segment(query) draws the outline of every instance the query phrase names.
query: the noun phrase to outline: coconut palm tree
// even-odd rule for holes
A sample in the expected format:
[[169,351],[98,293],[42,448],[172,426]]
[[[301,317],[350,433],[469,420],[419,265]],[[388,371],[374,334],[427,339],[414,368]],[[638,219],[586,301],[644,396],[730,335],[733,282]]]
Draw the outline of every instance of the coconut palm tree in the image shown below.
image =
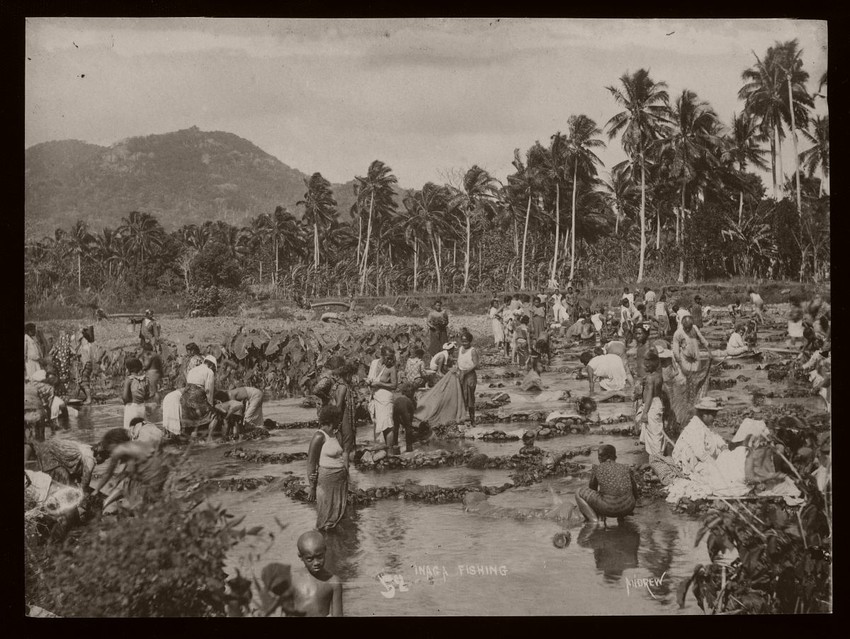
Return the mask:
[[81,289],[81,265],[82,257],[88,255],[92,248],[93,242],[93,238],[88,229],[87,223],[83,220],[79,220],[72,225],[69,233],[65,237],[66,246],[68,254],[76,256],[77,276],[78,289]]
[[630,161],[625,161],[613,166],[610,172],[609,180],[600,183],[599,188],[604,195],[608,206],[615,216],[615,235],[619,235],[620,220],[631,217],[632,213],[637,206],[637,199],[639,195],[639,189],[633,179]]
[[360,295],[364,294],[366,279],[366,269],[368,262],[370,242],[373,228],[375,213],[381,216],[394,212],[397,207],[393,185],[397,184],[397,178],[392,173],[392,169],[379,160],[374,160],[368,168],[366,177],[356,176],[357,184],[355,185],[356,201],[361,211],[368,210],[367,230],[364,249],[362,253],[362,261],[359,266],[361,274]]
[[[684,243],[684,235],[688,186],[696,177],[698,161],[710,165],[717,163],[710,150],[719,143],[714,133],[718,120],[714,111],[708,103],[699,99],[693,91],[685,89],[675,102],[670,114],[669,125],[663,129],[661,136],[656,142],[661,154],[672,168],[671,174],[681,186],[681,228],[680,239]],[[684,254],[680,258],[679,282],[684,282]]]
[[568,119],[569,135],[568,141],[569,159],[572,169],[572,179],[573,183],[572,196],[571,234],[572,240],[570,262],[570,275],[569,280],[573,282],[575,265],[576,211],[576,197],[580,176],[583,181],[594,182],[597,174],[597,165],[604,165],[591,149],[605,147],[604,141],[594,137],[602,133],[593,120],[583,114],[576,116],[572,116]]
[[307,190],[304,195],[304,199],[296,203],[305,207],[304,221],[312,227],[314,244],[314,267],[318,268],[320,260],[319,229],[325,229],[336,216],[336,201],[333,196],[330,183],[317,171],[311,177],[304,180]]
[[522,242],[520,277],[520,289],[525,289],[526,262],[528,233],[532,215],[532,207],[537,199],[537,172],[533,165],[531,149],[526,155],[527,163],[523,163],[520,157],[519,149],[515,149],[512,163],[516,172],[507,176],[507,185],[505,189],[507,204],[513,209],[525,208]]
[[782,115],[783,119],[791,131],[794,151],[796,192],[798,213],[802,214],[801,203],[801,191],[799,173],[799,158],[797,144],[797,128],[804,130],[808,127],[808,109],[814,107],[814,98],[807,92],[806,83],[809,78],[808,72],[803,69],[802,50],[798,48],[797,38],[787,42],[775,44],[775,65],[782,71],[782,78],[787,91],[783,92],[784,108]]
[[803,136],[812,143],[812,147],[799,154],[799,160],[809,177],[812,177],[816,170],[820,169],[822,178],[820,181],[819,196],[824,195],[824,183],[829,180],[830,167],[829,146],[829,116],[818,117],[811,122],[811,131],[802,128]]
[[640,210],[641,232],[640,261],[637,282],[643,281],[646,245],[646,172],[645,157],[648,147],[658,136],[658,132],[669,111],[666,83],[652,81],[647,69],[640,69],[631,75],[627,73],[620,77],[621,89],[613,86],[606,87],[618,104],[625,109],[611,118],[606,125],[609,139],[613,139],[617,134],[622,133],[622,143],[625,151],[633,161],[638,159],[641,169],[641,206]]
[[122,218],[122,225],[118,228],[118,232],[124,240],[126,247],[136,266],[150,255],[154,249],[161,247],[165,238],[165,233],[157,218],[150,214],[144,212],[132,211],[126,218]]
[[[759,127],[756,118],[746,111],[739,114],[733,113],[732,124],[729,134],[725,137],[725,141],[722,159],[736,163],[739,171],[743,174],[749,163],[762,170],[767,170],[768,166],[765,156],[767,152],[759,146],[768,138]],[[742,220],[744,189],[741,187],[739,194],[739,203],[738,224],[742,225]]]
[[[409,191],[403,200],[405,211],[404,216],[406,227],[410,233],[428,244],[432,253],[438,292],[442,291],[442,279],[440,254],[438,250],[439,238],[446,229],[444,223],[448,206],[448,194],[446,188],[428,181],[419,191]],[[418,251],[414,251],[414,259],[418,265]],[[418,274],[413,279],[415,288]]]
[[499,183],[488,172],[474,164],[465,174],[463,180],[462,190],[452,188],[448,204],[448,208],[459,212],[464,218],[466,230],[466,246],[464,266],[463,291],[468,291],[472,221],[473,217],[495,215],[496,203],[498,199]]

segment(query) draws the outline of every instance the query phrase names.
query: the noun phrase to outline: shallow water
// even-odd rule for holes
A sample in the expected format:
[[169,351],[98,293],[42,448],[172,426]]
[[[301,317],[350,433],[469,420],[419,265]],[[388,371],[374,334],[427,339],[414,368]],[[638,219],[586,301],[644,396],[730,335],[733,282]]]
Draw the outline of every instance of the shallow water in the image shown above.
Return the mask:
[[[329,540],[328,567],[344,580],[345,615],[439,615],[702,614],[691,597],[683,610],[675,603],[675,590],[680,580],[691,575],[694,565],[708,561],[704,545],[693,547],[699,521],[671,511],[666,502],[640,500],[634,515],[621,525],[612,520],[608,528],[570,527],[571,543],[564,550],[553,546],[552,536],[566,528],[541,516],[559,502],[573,504],[575,491],[587,482],[581,471],[574,476],[551,479],[533,486],[513,488],[490,498],[492,505],[538,515],[527,519],[488,517],[464,511],[462,504],[435,505],[399,500],[382,500],[354,510]],[[228,569],[257,575],[268,562],[279,561],[300,568],[295,545],[297,537],[315,525],[315,507],[289,499],[272,484],[252,491],[216,493],[211,499],[238,516],[245,515],[244,526],[262,526],[276,535],[272,543],[245,540],[229,554]],[[213,477],[305,476],[307,461],[262,464],[223,457],[226,451],[238,447],[272,453],[306,451],[313,429],[273,430],[268,440],[195,446],[190,453],[193,461]],[[587,381],[575,379],[574,372],[543,372],[543,392],[525,393],[504,373],[517,368],[490,367],[481,372],[492,378],[479,381],[479,395],[507,392],[512,401],[498,410],[500,415],[555,410],[572,410],[572,402],[560,399],[566,390],[576,399],[587,393]],[[361,488],[388,486],[407,481],[450,487],[500,486],[510,481],[509,471],[446,467],[433,469],[369,471],[351,470],[351,486]],[[727,390],[710,392],[730,407],[752,406],[752,392],[786,389],[788,382],[770,382],[761,366],[777,358],[766,354],[763,360],[726,360],[742,366],[738,370],[722,370],[716,378],[749,377]],[[538,440],[535,445],[550,452],[613,443],[622,463],[646,463],[647,455],[632,436],[585,434]],[[83,408],[68,420],[70,429],[60,435],[94,444],[108,428],[121,426],[123,408],[118,402]],[[417,449],[473,449],[491,456],[514,454],[522,444],[518,441],[497,443],[474,440],[433,441],[416,444]],[[299,399],[266,401],[264,415],[282,423],[315,419],[315,409],[301,408]],[[401,574],[408,589],[390,594],[375,578],[380,571]],[[632,402],[599,403],[598,419],[621,415],[632,416]],[[578,348],[553,356],[552,367],[578,370]],[[724,346],[726,327],[707,327],[704,333],[715,349]],[[820,409],[819,398],[805,397],[789,399],[765,399],[766,404],[796,403]],[[516,421],[512,423],[478,424],[511,432],[537,425],[533,422]],[[357,443],[371,443],[374,433],[369,425],[358,428]],[[597,461],[595,453],[574,459],[587,466]],[[148,419],[160,421],[160,408],[150,405]],[[774,330],[767,336],[775,343],[780,335]],[[490,383],[503,384],[503,388],[487,388]],[[281,531],[274,517],[287,525]],[[651,586],[639,581],[654,578]]]

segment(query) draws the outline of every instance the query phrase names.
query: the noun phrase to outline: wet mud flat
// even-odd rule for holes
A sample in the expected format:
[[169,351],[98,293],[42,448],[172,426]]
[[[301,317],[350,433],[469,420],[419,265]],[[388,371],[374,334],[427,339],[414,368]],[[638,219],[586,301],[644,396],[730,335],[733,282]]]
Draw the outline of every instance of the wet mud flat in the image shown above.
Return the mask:
[[[385,460],[353,464],[350,479],[352,502],[340,528],[329,535],[328,567],[344,579],[346,615],[635,614],[702,614],[693,601],[680,610],[675,600],[677,581],[690,575],[695,564],[709,561],[704,546],[693,547],[700,521],[697,513],[680,512],[665,502],[657,486],[645,485],[634,515],[619,524],[611,519],[606,529],[583,525],[568,513],[601,444],[614,444],[621,462],[634,465],[640,478],[652,480],[646,468],[647,455],[629,431],[634,417],[631,400],[598,403],[595,413],[575,416],[565,432],[545,421],[551,411],[575,411],[574,400],[587,394],[587,380],[576,379],[581,348],[565,346],[554,336],[555,356],[541,376],[544,389],[525,393],[517,384],[524,372],[499,360],[493,347],[484,354],[495,363],[480,371],[478,398],[485,405],[500,393],[510,399],[484,411],[474,430],[461,427],[418,443],[407,464]],[[245,515],[245,526],[262,526],[275,534],[273,543],[257,548],[244,541],[231,552],[228,569],[255,574],[271,560],[300,566],[295,547],[297,536],[315,526],[315,507],[303,500],[306,470],[305,451],[314,431],[315,409],[301,407],[300,399],[268,400],[263,412],[282,426],[260,440],[193,446],[188,458],[220,489],[209,498],[226,506],[235,516]],[[807,394],[807,386],[789,375],[780,379],[768,364],[783,364],[787,356],[765,351],[760,359],[723,361],[711,371],[716,389],[709,392],[723,403],[719,431],[728,439],[746,413],[796,411],[811,414],[823,411],[820,400]],[[121,405],[109,403],[82,409],[65,435],[92,443],[121,421]],[[560,459],[560,472],[517,479],[517,468],[510,463],[522,446],[518,438],[527,429],[538,433],[536,445],[548,459]],[[782,347],[785,323],[775,314],[760,335],[761,345]],[[721,321],[702,330],[715,349],[723,348],[731,322]],[[358,426],[357,441],[361,449],[375,447],[372,426]],[[472,493],[483,493],[490,509],[467,508],[463,498]],[[380,573],[398,575],[392,590],[377,579]],[[554,538],[569,533],[567,547],[556,547]],[[158,420],[158,409],[152,409],[148,418]],[[280,531],[275,518],[287,525]]]

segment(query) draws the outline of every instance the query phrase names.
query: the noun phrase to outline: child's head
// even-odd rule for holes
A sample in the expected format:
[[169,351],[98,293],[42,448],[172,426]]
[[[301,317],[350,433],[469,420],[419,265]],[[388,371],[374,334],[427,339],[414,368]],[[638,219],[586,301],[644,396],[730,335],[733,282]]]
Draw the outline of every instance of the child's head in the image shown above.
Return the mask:
[[503,301],[506,305],[511,303],[512,299],[513,298],[509,295],[506,295]]
[[624,286],[623,290],[624,294],[629,294],[629,288],[628,286]]
[[645,308],[645,304],[641,303],[636,305],[637,310],[642,313],[645,312],[646,306]]
[[598,458],[600,463],[604,463],[606,461],[615,461],[617,457],[616,448],[612,445],[607,444],[599,447],[598,450]]
[[697,304],[701,304],[702,302],[701,296],[697,295],[694,298],[694,302]]
[[309,572],[314,576],[324,570],[326,547],[326,543],[324,538],[320,532],[314,530],[305,533],[300,536],[297,541],[298,556],[302,561]]
[[593,359],[594,355],[593,351],[587,350],[582,353],[579,358],[582,365],[586,365]]
[[529,320],[528,316],[524,315],[523,315],[520,320],[521,323],[527,325],[529,324]]
[[421,347],[417,347],[414,351],[414,356],[419,359],[422,359],[424,356],[424,351]]
[[218,390],[214,392],[214,401],[217,403],[226,402],[230,400],[230,397],[227,391],[222,390]]
[[621,306],[624,307],[628,307],[629,305],[629,301],[625,298],[621,300]]
[[416,386],[410,382],[406,382],[401,385],[399,390],[402,395],[407,397],[410,399],[414,399],[415,396]]
[[130,374],[137,374],[141,372],[143,368],[142,364],[140,360],[136,358],[130,358],[125,361],[125,366],[127,370]]

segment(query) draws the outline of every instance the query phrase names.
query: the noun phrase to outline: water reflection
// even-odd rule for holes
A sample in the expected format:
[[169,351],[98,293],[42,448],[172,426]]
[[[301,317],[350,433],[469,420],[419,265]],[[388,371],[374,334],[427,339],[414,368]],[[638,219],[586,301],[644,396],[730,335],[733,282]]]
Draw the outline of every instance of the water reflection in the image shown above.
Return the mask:
[[617,525],[606,528],[596,523],[586,524],[578,534],[578,543],[581,547],[593,549],[597,570],[603,573],[604,579],[607,583],[612,583],[620,580],[625,570],[638,567],[638,550],[640,546],[640,530],[636,523],[627,519]]

